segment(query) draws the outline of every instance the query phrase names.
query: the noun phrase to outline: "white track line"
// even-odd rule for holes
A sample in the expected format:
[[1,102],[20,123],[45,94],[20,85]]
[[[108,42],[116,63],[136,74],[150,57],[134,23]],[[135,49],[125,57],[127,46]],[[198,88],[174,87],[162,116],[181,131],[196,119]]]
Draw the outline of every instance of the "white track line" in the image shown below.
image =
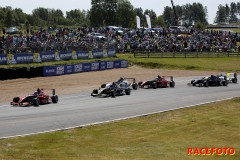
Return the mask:
[[116,119],[105,121],[98,122],[86,124],[84,125],[76,126],[60,129],[51,130],[42,132],[31,133],[27,134],[18,135],[5,137],[0,137],[0,139],[5,139],[17,137],[21,137],[33,135],[38,134],[49,133],[51,132],[62,131],[71,129],[80,128],[88,126],[103,124],[112,122],[124,120],[140,117],[156,114],[160,113],[167,112],[175,110],[187,108],[197,106],[203,105],[207,104],[221,101],[228,100],[235,98],[236,97],[230,97],[232,98],[227,98],[213,101],[201,103],[193,105],[192,105],[181,107],[176,108],[172,109],[166,110],[144,114],[133,116],[122,118]]

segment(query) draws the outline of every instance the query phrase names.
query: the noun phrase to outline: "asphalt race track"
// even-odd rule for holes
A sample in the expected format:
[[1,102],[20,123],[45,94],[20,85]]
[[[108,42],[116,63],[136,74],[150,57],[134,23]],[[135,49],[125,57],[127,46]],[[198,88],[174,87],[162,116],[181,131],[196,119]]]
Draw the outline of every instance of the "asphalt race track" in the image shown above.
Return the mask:
[[240,96],[240,84],[230,84],[226,87],[188,87],[187,84],[191,80],[201,78],[199,77],[183,77],[181,78],[173,78],[176,84],[175,88],[142,89],[132,90],[131,95],[126,95],[113,98],[96,98],[90,96],[91,91],[87,92],[83,92],[76,94],[66,95],[59,97],[59,104],[54,104],[42,105],[38,107],[31,106],[29,107],[14,107],[7,104],[0,104],[0,139],[5,138],[39,133],[48,132],[70,128],[79,127],[91,124],[95,124],[120,119],[124,119],[128,117],[132,117],[184,107],[187,107],[204,103]]

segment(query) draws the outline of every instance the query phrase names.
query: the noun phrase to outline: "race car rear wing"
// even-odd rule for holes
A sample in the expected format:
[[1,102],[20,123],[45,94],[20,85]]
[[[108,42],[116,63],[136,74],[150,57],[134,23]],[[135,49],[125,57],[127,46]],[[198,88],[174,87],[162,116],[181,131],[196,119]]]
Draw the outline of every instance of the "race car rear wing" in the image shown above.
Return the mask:
[[52,95],[56,95],[56,93],[55,89],[53,89],[41,88],[41,90],[52,90]]
[[170,81],[173,81],[173,76],[160,76],[164,78],[166,77],[170,77]]
[[133,83],[136,83],[136,79],[134,78],[123,78],[127,80],[128,79],[133,80]]

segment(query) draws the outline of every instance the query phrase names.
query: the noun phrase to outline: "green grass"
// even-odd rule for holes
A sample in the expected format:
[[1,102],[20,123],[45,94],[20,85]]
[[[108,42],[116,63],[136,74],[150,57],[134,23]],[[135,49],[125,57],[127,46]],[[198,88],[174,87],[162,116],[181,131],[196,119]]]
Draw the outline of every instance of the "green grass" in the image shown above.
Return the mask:
[[[98,125],[57,132],[14,138],[0,140],[0,159],[17,159],[21,160],[40,159],[73,159],[71,160],[80,159],[145,159],[185,160],[190,159],[240,159],[240,109],[240,98],[234,98],[234,99],[205,105],[156,114],[137,118]],[[220,156],[216,155],[206,156],[187,156],[187,147],[198,148],[207,147],[212,148],[234,147],[237,153],[233,156],[226,155]]]
[[194,70],[209,70],[222,71],[226,71],[239,72],[240,70],[240,57],[235,57],[215,58],[136,58],[131,54],[118,54],[117,56],[122,59],[125,59],[129,61],[130,65],[137,65],[148,68],[154,68],[171,69],[175,69]]

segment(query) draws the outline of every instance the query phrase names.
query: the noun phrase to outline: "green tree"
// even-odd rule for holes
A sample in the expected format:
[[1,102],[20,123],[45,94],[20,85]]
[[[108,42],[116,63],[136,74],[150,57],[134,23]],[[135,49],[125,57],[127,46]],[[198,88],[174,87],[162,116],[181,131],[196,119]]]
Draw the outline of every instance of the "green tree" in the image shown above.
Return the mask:
[[226,8],[220,4],[218,7],[218,10],[216,14],[215,21],[213,22],[218,23],[225,22],[226,18]]
[[117,11],[117,0],[104,0],[103,6],[104,12],[105,10],[104,14],[105,20],[106,25],[116,25],[118,24]]
[[12,11],[11,10],[7,10],[6,15],[4,21],[4,23],[6,27],[10,27],[12,24],[13,16],[12,15]]
[[136,16],[134,11],[134,7],[132,5],[129,0],[122,0],[118,2],[117,14],[118,20],[118,24],[125,28],[130,28],[128,27],[134,28],[135,25],[136,27],[135,16]]
[[103,25],[105,20],[104,16],[103,1],[104,0],[92,0],[91,3],[90,16],[89,15],[91,25],[94,26],[101,26]]
[[197,21],[194,26],[196,28],[200,29],[204,29],[205,28],[203,23],[199,21]]
[[164,21],[165,24],[168,25],[175,25],[175,20],[174,13],[172,8],[168,6],[167,5],[164,9],[163,15]]
[[231,1],[230,8],[230,22],[237,22],[237,7],[236,3],[232,2]]
[[157,17],[156,23],[156,27],[165,27],[165,25],[163,15],[161,15]]

